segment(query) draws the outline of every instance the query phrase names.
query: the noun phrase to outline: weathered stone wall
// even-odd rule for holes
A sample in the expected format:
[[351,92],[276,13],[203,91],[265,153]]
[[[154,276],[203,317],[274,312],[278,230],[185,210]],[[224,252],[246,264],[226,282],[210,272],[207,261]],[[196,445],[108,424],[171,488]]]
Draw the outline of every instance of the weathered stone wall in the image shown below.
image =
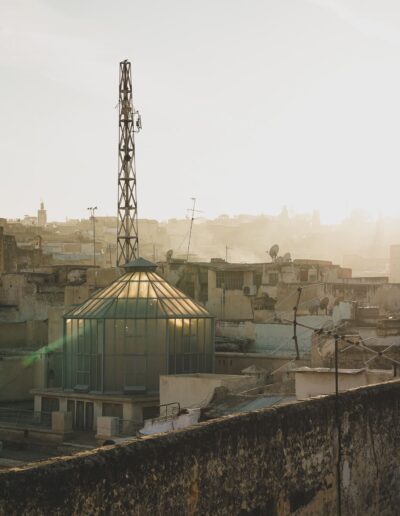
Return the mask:
[[21,348],[27,347],[26,336],[26,322],[8,323],[0,323],[0,349],[4,349]]
[[33,399],[30,390],[35,386],[34,381],[35,367],[33,364],[25,365],[21,357],[16,356],[12,357],[3,357],[0,361],[0,402],[10,402]]
[[4,322],[0,323],[0,350],[7,349],[25,348],[37,349],[46,344],[47,344],[47,336],[48,326],[46,321],[42,321],[30,320],[32,321],[16,322]]
[[[0,322],[22,322],[28,320],[46,320],[49,307],[54,306],[62,306],[64,301],[64,289],[57,287],[49,287],[49,291],[40,291],[38,284],[30,280],[29,276],[24,274],[2,274],[0,280],[0,304],[3,305],[3,310],[0,310]],[[17,309],[11,310],[12,305]],[[8,307],[4,312],[4,306]]]
[[[331,515],[336,514],[336,479],[337,435],[335,421],[335,398],[331,396],[207,422],[192,428],[80,454],[72,458],[56,459],[33,466],[0,473],[0,514],[59,514],[127,514],[131,515],[164,514],[196,514]],[[341,486],[343,515],[395,515],[399,513],[400,499],[400,478],[399,415],[400,381],[358,389],[339,396],[342,435]]]

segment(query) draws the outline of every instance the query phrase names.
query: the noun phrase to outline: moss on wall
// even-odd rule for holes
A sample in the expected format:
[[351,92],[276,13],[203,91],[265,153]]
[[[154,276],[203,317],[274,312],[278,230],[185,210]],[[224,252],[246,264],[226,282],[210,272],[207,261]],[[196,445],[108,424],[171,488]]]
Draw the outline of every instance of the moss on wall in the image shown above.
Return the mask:
[[[222,418],[168,434],[146,438],[81,454],[71,458],[54,459],[37,465],[0,473],[0,514],[49,514],[197,514],[336,515],[336,479],[337,435],[335,423],[335,398],[330,396],[241,415]],[[358,389],[340,394],[342,441],[341,475],[342,479],[342,514],[397,514],[400,502],[399,437],[399,415],[400,381]]]

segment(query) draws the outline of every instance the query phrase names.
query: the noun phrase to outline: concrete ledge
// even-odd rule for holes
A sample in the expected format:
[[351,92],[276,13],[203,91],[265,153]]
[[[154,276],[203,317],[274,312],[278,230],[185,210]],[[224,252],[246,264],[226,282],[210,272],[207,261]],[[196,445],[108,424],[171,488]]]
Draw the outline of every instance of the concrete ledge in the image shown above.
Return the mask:
[[72,433],[57,433],[48,428],[32,427],[23,427],[15,425],[2,423],[0,427],[0,440],[8,440],[23,441],[28,439],[32,442],[37,442],[42,444],[50,442],[55,443],[62,442],[73,435]]

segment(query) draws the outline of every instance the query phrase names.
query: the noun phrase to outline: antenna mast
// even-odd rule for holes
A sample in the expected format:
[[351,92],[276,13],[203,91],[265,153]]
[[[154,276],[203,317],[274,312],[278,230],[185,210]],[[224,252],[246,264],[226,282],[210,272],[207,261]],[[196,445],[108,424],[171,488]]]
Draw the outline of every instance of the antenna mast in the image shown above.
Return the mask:
[[192,212],[191,213],[191,217],[189,235],[187,253],[187,257],[186,261],[188,262],[189,258],[190,246],[192,233],[193,223],[195,219],[195,213],[202,213],[201,209],[200,211],[195,209],[196,205],[196,198],[190,198],[193,202],[193,206],[186,211]]
[[139,254],[138,220],[137,207],[135,152],[134,133],[141,130],[141,118],[139,112],[134,110],[132,96],[131,63],[126,60],[120,63],[119,78],[119,135],[118,158],[118,220],[117,243],[117,266],[123,266],[130,261],[138,258]]

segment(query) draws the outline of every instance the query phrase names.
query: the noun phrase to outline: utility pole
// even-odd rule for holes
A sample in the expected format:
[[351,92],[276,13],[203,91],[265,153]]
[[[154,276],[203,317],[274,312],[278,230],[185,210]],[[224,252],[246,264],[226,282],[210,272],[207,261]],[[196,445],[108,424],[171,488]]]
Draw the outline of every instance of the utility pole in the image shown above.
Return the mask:
[[97,206],[93,207],[89,207],[86,209],[90,210],[91,214],[91,217],[93,225],[93,265],[96,266],[96,249],[95,230],[95,210],[99,209],[97,207]]
[[38,254],[34,251],[38,250],[39,251],[38,256],[39,256],[38,263],[39,267],[40,265],[40,261],[42,249],[42,237],[39,233],[36,237],[37,239],[35,244],[34,245],[32,256],[32,264],[33,272],[35,272],[35,255]]
[[187,257],[186,261],[188,262],[189,258],[190,247],[193,224],[193,223],[195,219],[195,213],[201,213],[201,211],[195,209],[196,205],[196,198],[190,198],[193,202],[193,206],[186,211],[192,212],[191,213],[190,226],[188,244],[187,253]]
[[299,360],[299,349],[298,345],[297,326],[297,316],[300,299],[302,291],[302,289],[300,286],[297,290],[298,293],[297,298],[296,305],[293,309],[294,316],[293,319],[293,339],[295,344],[296,356],[296,360]]
[[227,244],[225,247],[225,261],[228,262],[228,250],[230,250],[230,249]]
[[126,60],[120,63],[119,74],[119,134],[118,157],[119,166],[118,175],[118,219],[117,242],[117,266],[123,266],[127,263],[139,257],[138,214],[137,207],[135,150],[134,133],[141,130],[141,118],[139,112],[134,109],[131,70],[131,63]]
[[335,413],[337,436],[337,464],[336,462],[337,469],[336,473],[337,493],[337,515],[341,516],[341,449],[341,430],[340,417],[339,394],[339,367],[338,363],[339,343],[340,336],[336,334],[334,335],[335,351]]

